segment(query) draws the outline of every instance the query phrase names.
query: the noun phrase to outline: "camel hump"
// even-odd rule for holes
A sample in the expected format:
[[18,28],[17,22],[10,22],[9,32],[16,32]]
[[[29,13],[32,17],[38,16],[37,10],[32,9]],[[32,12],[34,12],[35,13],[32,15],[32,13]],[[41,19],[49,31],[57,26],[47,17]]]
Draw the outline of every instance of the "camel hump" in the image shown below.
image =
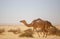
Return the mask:
[[43,20],[41,18],[37,18],[39,19],[35,19],[38,20]]
[[48,25],[52,26],[52,23],[49,21],[45,21]]
[[40,18],[38,18],[33,21],[34,22],[39,22],[44,21]]

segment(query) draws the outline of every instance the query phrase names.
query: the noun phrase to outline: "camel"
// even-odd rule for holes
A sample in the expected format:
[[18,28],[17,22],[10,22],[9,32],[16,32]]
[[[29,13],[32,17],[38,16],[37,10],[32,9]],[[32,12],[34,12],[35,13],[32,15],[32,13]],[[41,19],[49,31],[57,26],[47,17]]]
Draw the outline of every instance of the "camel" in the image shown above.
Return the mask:
[[[33,32],[34,30],[38,31],[35,29],[39,28],[40,30],[40,27],[42,31],[43,31],[45,27],[44,26],[44,21],[43,20],[38,18],[39,19],[33,20],[30,24],[26,24],[28,23],[24,20],[19,21],[23,23],[28,27],[33,27]],[[38,20],[39,20],[39,22],[35,21]],[[39,35],[39,37],[40,37],[40,36]]]
[[43,20],[39,18],[34,20],[33,19],[32,23],[28,24],[27,23],[25,20],[19,21],[23,23],[28,27],[33,27],[33,31],[35,30],[38,31],[35,29],[39,28],[43,33],[47,35],[46,33],[48,33],[48,29],[51,27],[53,27],[53,24],[52,26],[51,22]]

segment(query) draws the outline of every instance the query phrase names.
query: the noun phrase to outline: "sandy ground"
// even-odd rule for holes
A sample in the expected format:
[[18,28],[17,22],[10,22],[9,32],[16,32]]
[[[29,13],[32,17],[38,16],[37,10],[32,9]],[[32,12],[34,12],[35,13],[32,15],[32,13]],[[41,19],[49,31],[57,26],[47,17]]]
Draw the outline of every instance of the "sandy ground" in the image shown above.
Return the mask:
[[[41,37],[43,36],[39,37],[38,36],[37,34],[34,34],[34,38],[26,37],[20,37],[18,36],[22,33],[17,34],[11,33],[13,32],[8,32],[9,29],[20,29],[21,31],[22,32],[27,29],[28,29],[30,28],[22,25],[3,25],[5,26],[1,25],[0,24],[0,29],[4,28],[5,30],[6,31],[2,34],[0,34],[0,39],[60,39],[60,36],[56,36],[52,35],[51,36],[47,36],[47,38]],[[60,26],[55,26],[59,29],[60,29]],[[31,28],[32,28],[32,27],[31,26]]]

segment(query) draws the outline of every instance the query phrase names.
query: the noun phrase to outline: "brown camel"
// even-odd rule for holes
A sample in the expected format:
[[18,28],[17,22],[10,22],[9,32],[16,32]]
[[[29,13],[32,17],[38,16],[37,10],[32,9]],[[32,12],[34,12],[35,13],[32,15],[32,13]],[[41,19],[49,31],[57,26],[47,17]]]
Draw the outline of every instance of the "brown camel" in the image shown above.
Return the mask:
[[43,19],[38,18],[38,19],[32,21],[32,23],[28,24],[27,24],[25,20],[19,21],[23,23],[28,27],[33,27],[33,30],[36,30],[38,28],[45,34],[47,35],[46,32],[48,33],[48,29],[51,27],[52,27],[54,26],[50,23],[52,22],[41,20]]
[[[38,28],[42,30],[43,31],[45,27],[44,25],[44,21],[43,20],[38,18],[38,19],[32,21],[32,23],[28,24],[27,23],[25,20],[19,21],[23,23],[28,27],[33,27],[33,32],[34,30],[38,31],[36,29]],[[40,21],[35,21],[38,20]]]

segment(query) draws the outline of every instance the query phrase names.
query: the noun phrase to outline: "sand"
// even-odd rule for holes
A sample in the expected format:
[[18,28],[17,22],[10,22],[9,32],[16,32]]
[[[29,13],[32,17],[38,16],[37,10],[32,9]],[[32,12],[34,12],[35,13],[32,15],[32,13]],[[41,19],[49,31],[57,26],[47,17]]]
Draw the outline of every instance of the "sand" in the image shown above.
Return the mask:
[[[60,39],[60,36],[52,35],[45,37],[47,38],[40,36],[39,38],[38,36],[35,32],[34,36],[33,34],[34,38],[26,37],[20,37],[18,36],[22,33],[15,34],[11,32],[8,32],[8,30],[13,29],[20,29],[21,31],[22,32],[27,29],[29,29],[29,27],[27,27],[23,25],[0,25],[0,29],[3,29],[4,27],[5,31],[4,33],[0,34],[0,39]],[[60,29],[60,26],[55,26],[59,29]],[[31,30],[33,28],[31,27],[30,27]]]

